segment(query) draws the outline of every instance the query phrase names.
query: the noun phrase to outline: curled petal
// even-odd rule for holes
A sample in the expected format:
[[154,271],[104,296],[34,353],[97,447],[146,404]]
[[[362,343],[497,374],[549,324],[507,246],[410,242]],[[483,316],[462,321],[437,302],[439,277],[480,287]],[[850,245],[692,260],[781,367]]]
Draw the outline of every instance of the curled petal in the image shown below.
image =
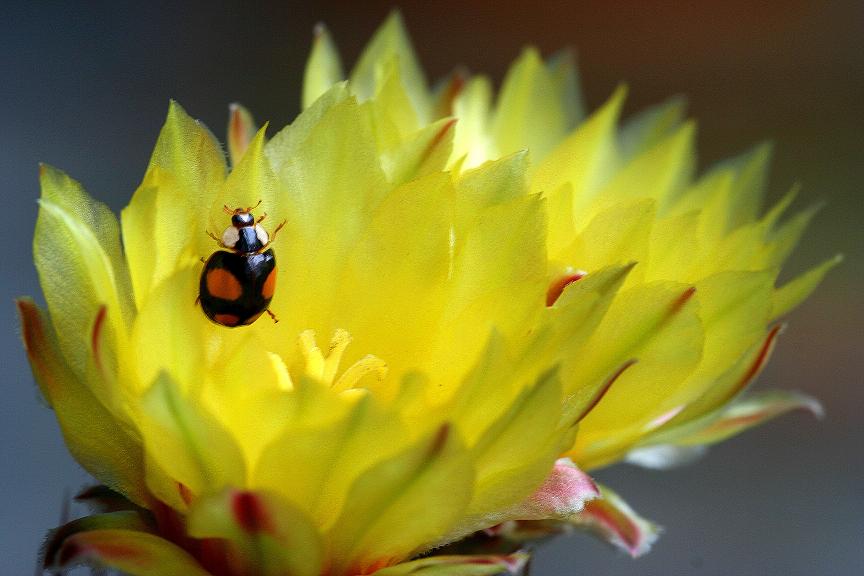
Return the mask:
[[587,503],[584,510],[570,519],[571,523],[578,528],[590,531],[614,546],[625,551],[633,557],[638,557],[648,552],[660,533],[659,527],[638,515],[627,503],[611,490],[604,486],[599,486],[602,497],[591,501]]
[[794,391],[776,390],[766,390],[751,393],[721,408],[701,421],[699,427],[688,427],[685,433],[673,441],[676,445],[691,446],[717,443],[786,413],[796,410],[804,410],[819,418],[823,417],[824,411],[819,401],[812,397]]
[[90,531],[79,532],[67,538],[57,553],[53,568],[64,569],[84,564],[102,566],[119,570],[131,576],[211,576],[187,552],[168,541],[146,532],[124,529],[99,529]]
[[51,531],[41,553],[45,568],[59,567],[62,562],[61,551],[68,539],[80,533],[97,530],[123,530],[148,531],[150,528],[136,511],[120,511],[87,516],[71,521]]
[[520,575],[528,562],[530,556],[520,553],[504,555],[470,556],[434,556],[413,561],[386,568],[375,572],[377,576],[407,576],[411,575],[434,576],[467,576]]

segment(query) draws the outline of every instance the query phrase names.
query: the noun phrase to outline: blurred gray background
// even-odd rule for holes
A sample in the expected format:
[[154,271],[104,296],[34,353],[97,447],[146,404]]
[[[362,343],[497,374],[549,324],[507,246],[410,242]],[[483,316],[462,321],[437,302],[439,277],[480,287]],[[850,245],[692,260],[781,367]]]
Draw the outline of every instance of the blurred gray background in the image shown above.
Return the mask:
[[[797,180],[805,186],[801,206],[820,198],[829,202],[788,268],[797,271],[839,251],[848,258],[804,307],[795,313],[760,384],[804,390],[821,398],[829,415],[822,423],[797,413],[718,447],[695,466],[661,474],[616,466],[597,475],[667,530],[651,554],[635,562],[583,536],[562,539],[543,549],[535,562],[536,575],[857,575],[864,564],[864,499],[862,338],[864,273],[862,224],[864,101],[864,9],[860,2],[656,2],[463,2],[401,2],[401,7],[430,78],[443,77],[456,63],[489,73],[498,81],[523,44],[535,43],[547,54],[566,46],[577,47],[588,104],[596,108],[622,79],[631,85],[628,113],[676,94],[686,94],[700,126],[699,147],[703,166],[768,137],[777,143],[770,191],[775,198]],[[0,269],[3,396],[0,405],[0,575],[31,574],[44,531],[57,523],[65,491],[74,491],[88,480],[67,454],[52,413],[39,403],[21,345],[12,298],[40,293],[30,253],[38,194],[37,161],[52,163],[84,183],[89,192],[119,211],[138,185],[171,97],[223,137],[229,102],[240,101],[278,128],[296,115],[303,68],[315,22],[327,22],[349,65],[393,4],[389,2],[153,3],[5,2],[0,9],[0,188],[5,211]]]

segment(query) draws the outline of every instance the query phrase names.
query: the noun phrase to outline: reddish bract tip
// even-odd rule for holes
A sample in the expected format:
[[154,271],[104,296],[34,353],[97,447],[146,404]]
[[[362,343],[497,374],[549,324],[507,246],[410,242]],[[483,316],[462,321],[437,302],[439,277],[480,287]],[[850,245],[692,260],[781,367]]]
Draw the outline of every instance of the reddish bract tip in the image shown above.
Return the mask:
[[776,343],[776,338],[783,328],[782,324],[774,327],[770,330],[762,345],[756,358],[731,392],[730,398],[735,396],[749,384],[761,371],[771,354]]
[[638,359],[630,359],[619,367],[606,381],[580,415],[575,421],[578,422],[585,418],[599,403],[609,390],[614,382],[630,367],[637,363]]
[[441,95],[439,102],[439,111],[442,116],[453,115],[453,105],[456,99],[462,92],[467,82],[468,76],[468,72],[463,69],[455,69]]
[[567,286],[583,278],[587,274],[584,272],[577,272],[565,275],[551,283],[547,291],[546,298],[546,307],[552,307],[559,298]]
[[421,164],[432,155],[433,151],[441,144],[448,132],[449,133],[458,120],[454,118],[444,123],[444,124],[438,132],[437,132],[425,151],[421,160]]
[[680,312],[681,310],[692,297],[696,291],[696,287],[690,287],[682,293],[671,305],[669,311],[669,316],[673,316]]
[[178,492],[180,496],[183,501],[187,506],[191,505],[191,504],[194,499],[194,495],[187,485],[182,483],[178,482]]
[[624,514],[612,507],[607,505],[603,499],[591,501],[586,504],[585,514],[591,517],[609,533],[617,537],[631,555],[635,557],[642,546],[642,538],[639,527]]
[[265,506],[257,495],[251,492],[235,492],[232,497],[232,512],[237,523],[246,533],[255,534],[266,532],[273,532],[272,522],[268,514]]
[[101,341],[101,335],[107,313],[107,307],[103,305],[100,308],[96,316],[91,334],[91,348],[97,368],[102,372],[101,355],[100,345]]
[[428,453],[429,457],[437,456],[443,449],[447,442],[450,432],[450,424],[443,424],[439,429],[433,442],[431,445]]

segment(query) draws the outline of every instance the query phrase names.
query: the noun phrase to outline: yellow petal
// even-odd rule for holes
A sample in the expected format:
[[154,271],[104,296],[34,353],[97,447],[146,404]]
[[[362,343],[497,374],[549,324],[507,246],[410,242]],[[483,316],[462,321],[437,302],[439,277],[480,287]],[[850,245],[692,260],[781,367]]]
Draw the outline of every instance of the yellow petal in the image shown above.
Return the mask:
[[[556,147],[537,167],[531,186],[532,191],[544,193],[550,201],[549,224],[549,241],[550,253],[555,254],[571,239],[573,230],[581,228],[587,221],[582,219],[586,207],[605,183],[609,181],[619,163],[616,139],[616,125],[626,91],[620,87],[602,108],[589,117],[580,127]],[[570,201],[567,210],[559,210],[556,196],[566,192],[565,185],[569,186]]]
[[60,560],[58,567],[63,568],[72,567],[87,563],[117,569],[131,576],[176,576],[180,574],[187,576],[211,576],[185,550],[167,540],[146,532],[116,529],[107,529],[81,532],[69,537],[58,554]]
[[[649,238],[654,224],[656,211],[656,202],[649,198],[621,202],[598,213],[576,237],[572,243],[554,257],[560,262],[590,272],[613,265],[631,262],[642,262],[648,260]],[[636,277],[641,276],[642,270],[638,267],[633,271]]]
[[451,154],[454,131],[455,119],[445,118],[431,124],[421,129],[409,136],[396,148],[382,155],[382,166],[387,174],[389,181],[393,184],[398,184],[421,177],[428,174],[440,173],[443,169]]
[[[330,97],[324,96],[299,117],[297,121],[270,142],[268,156],[277,155],[283,159],[280,165],[274,164],[286,226],[274,246],[280,269],[291,271],[291,276],[282,275],[271,307],[280,318],[279,331],[294,335],[311,328],[318,334],[331,334],[338,328],[348,329],[341,318],[334,315],[332,309],[340,290],[340,279],[360,234],[366,229],[377,205],[391,191],[380,165],[368,109],[360,106],[352,97],[338,99],[325,110],[320,109]],[[290,363],[296,352],[293,340],[284,338],[284,349],[276,350]]]
[[90,334],[85,327],[91,327],[102,306],[107,307],[112,336],[106,341],[112,356],[123,350],[128,323],[134,313],[125,265],[120,257],[116,220],[105,207],[91,200],[77,183],[55,170],[45,167],[43,173],[44,196],[41,200],[34,241],[34,258],[50,313],[57,331],[60,347],[75,372],[82,378],[86,372],[90,346]]
[[382,150],[390,150],[396,147],[410,134],[415,132],[423,126],[419,120],[418,114],[402,77],[398,56],[394,55],[379,63],[379,72],[380,78],[377,82],[375,96],[368,104],[374,113],[376,134]]
[[419,65],[399,11],[393,11],[377,31],[362,53],[350,76],[350,84],[355,94],[362,100],[368,99],[376,93],[382,74],[382,68],[392,58],[397,58],[401,77],[408,95],[421,124],[426,124],[430,119],[431,104],[426,81],[423,71]]
[[609,183],[600,195],[618,201],[634,198],[654,198],[660,211],[664,211],[684,188],[689,185],[695,169],[696,160],[694,143],[695,137],[695,123],[688,122],[629,162]]
[[187,517],[189,535],[198,538],[216,538],[227,542],[231,549],[231,561],[235,564],[234,569],[239,572],[264,576],[277,576],[287,574],[299,576],[317,576],[321,571],[323,552],[319,534],[307,516],[275,494],[266,492],[235,491],[231,489],[197,499]]
[[319,23],[315,26],[312,50],[307,61],[305,71],[303,83],[302,104],[303,109],[309,108],[320,96],[326,92],[335,84],[343,80],[344,76],[341,60],[336,46],[328,30],[323,24]]
[[146,504],[148,497],[144,483],[143,456],[140,442],[129,429],[117,420],[70,369],[59,348],[54,330],[43,314],[32,301],[22,299],[17,301],[25,347],[35,376],[43,395],[56,413],[66,443],[71,453],[84,468],[101,482],[139,504]]
[[[379,204],[366,228],[352,246],[351,259],[342,269],[333,310],[354,339],[345,361],[346,365],[371,351],[388,363],[391,374],[397,381],[406,370],[416,368],[429,353],[429,339],[437,330],[447,305],[444,296],[449,269],[450,253],[449,237],[451,210],[448,198],[452,197],[452,184],[448,175],[439,173],[418,179],[397,188]],[[390,380],[379,385],[369,384],[382,398],[392,397],[395,391]],[[393,338],[394,333],[401,333],[400,338]]]
[[[301,388],[306,396],[292,399],[297,406],[286,413],[283,430],[265,447],[252,476],[251,485],[278,493],[308,513],[323,530],[333,525],[345,505],[349,488],[358,475],[402,450],[411,442],[411,435],[395,415],[385,413],[369,395],[335,396],[330,392],[307,382]],[[296,474],[296,463],[303,463],[303,474]]]
[[456,98],[453,105],[453,116],[458,118],[451,163],[465,157],[464,168],[473,168],[492,158],[497,157],[497,151],[489,133],[490,127],[490,114],[492,94],[491,83],[488,78],[480,76],[470,79],[465,87]]
[[560,382],[555,369],[540,376],[535,385],[525,390],[512,403],[506,412],[489,426],[471,449],[477,472],[476,495],[468,509],[469,514],[482,515],[501,510],[528,497],[546,478],[560,452],[560,441],[567,431],[557,427],[562,402]]
[[[278,185],[267,157],[264,153],[266,123],[254,136],[241,160],[235,166],[219,189],[213,193],[209,206],[207,228],[217,236],[221,238],[222,230],[231,223],[224,210],[225,206],[232,209],[239,207],[246,208],[254,208],[256,216],[268,215],[274,227],[283,219],[277,193]],[[211,239],[208,243],[210,252],[216,247],[215,243]],[[202,256],[210,253],[205,250]]]
[[352,487],[340,518],[328,535],[332,548],[335,572],[343,571],[353,573],[385,561],[398,561],[418,552],[418,543],[434,542],[462,515],[470,497],[473,480],[473,471],[464,448],[454,430],[445,425],[400,454],[375,466],[360,476]]
[[804,410],[821,419],[824,411],[820,403],[814,398],[797,392],[781,390],[766,390],[751,393],[723,407],[703,420],[699,426],[686,428],[683,434],[676,437],[671,430],[669,436],[676,445],[688,446],[718,443],[758,425],[794,410]]
[[657,425],[654,420],[675,409],[682,400],[680,394],[687,377],[700,361],[703,339],[702,329],[692,297],[694,291],[673,283],[658,283],[652,285],[640,286],[621,292],[572,369],[578,371],[568,385],[596,387],[622,367],[623,362],[635,358],[639,361],[620,375],[600,402],[581,422],[572,457],[583,469],[590,469],[617,458],[616,453],[637,440],[648,430]]
[[505,77],[491,126],[491,136],[496,141],[499,155],[507,155],[527,148],[536,161],[541,161],[564,136],[568,128],[567,116],[560,93],[553,78],[536,49],[527,48],[513,64]]
[[245,464],[239,448],[234,440],[219,421],[205,411],[203,407],[185,398],[175,382],[165,373],[161,373],[142,399],[140,427],[144,442],[146,455],[157,466],[163,470],[177,483],[173,486],[155,482],[156,478],[148,473],[150,487],[159,499],[178,509],[184,509],[186,504],[181,497],[182,490],[188,490],[194,496],[226,486],[244,486],[246,482]]
[[795,278],[778,289],[775,293],[773,307],[771,314],[772,320],[781,317],[796,307],[812,293],[829,271],[843,261],[842,254],[829,259]]
[[121,214],[124,246],[130,268],[136,303],[140,307],[149,295],[150,291],[179,267],[212,251],[212,241],[205,234],[209,216],[209,208],[225,177],[226,168],[224,156],[218,143],[209,131],[198,122],[190,118],[178,103],[172,102],[143,181],[128,207]]
[[669,136],[674,131],[678,129],[685,116],[686,100],[682,97],[674,97],[662,103],[647,109],[627,120],[620,132],[620,152],[625,160],[633,158],[647,151]]
[[202,384],[202,367],[207,366],[205,352],[207,339],[218,329],[224,329],[211,324],[196,305],[200,263],[195,267],[184,268],[171,276],[154,291],[137,317],[130,339],[130,349],[137,352],[128,356],[128,374],[132,377],[126,382],[136,396],[142,394],[163,370],[167,372],[184,390],[199,389]]
[[772,154],[772,145],[768,143],[762,143],[749,152],[724,163],[732,166],[737,170],[737,175],[730,200],[729,213],[729,229],[733,229],[740,225],[754,220],[759,213],[765,192],[768,169]]
[[551,80],[561,104],[563,113],[562,124],[566,133],[574,129],[585,118],[585,107],[578,70],[576,64],[576,58],[572,50],[566,49],[555,54],[548,60],[547,68],[551,76]]

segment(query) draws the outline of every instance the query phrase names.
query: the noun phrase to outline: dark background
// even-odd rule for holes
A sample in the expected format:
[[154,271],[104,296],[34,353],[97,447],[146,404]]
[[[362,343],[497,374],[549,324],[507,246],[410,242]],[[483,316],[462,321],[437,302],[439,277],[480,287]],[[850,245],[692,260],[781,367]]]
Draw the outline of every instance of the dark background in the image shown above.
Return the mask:
[[[820,198],[829,202],[788,268],[798,270],[840,251],[848,260],[794,316],[760,384],[805,390],[822,398],[829,416],[820,423],[802,414],[791,415],[712,450],[708,458],[692,467],[660,474],[619,466],[597,475],[620,491],[637,509],[667,528],[651,555],[634,562],[580,535],[558,541],[537,555],[536,575],[844,575],[858,573],[864,562],[864,462],[862,458],[864,387],[861,341],[864,334],[862,200],[864,105],[864,9],[859,2],[572,2],[401,2],[402,10],[430,79],[441,77],[458,63],[489,73],[498,82],[523,45],[534,42],[546,55],[564,46],[577,47],[587,101],[594,109],[622,79],[631,85],[628,113],[676,94],[686,94],[700,124],[699,149],[703,166],[768,137],[777,144],[771,184],[772,199],[798,181],[805,186],[801,206]],[[171,97],[223,137],[228,102],[240,101],[278,128],[297,114],[302,73],[314,23],[327,22],[349,66],[392,6],[391,2],[299,3],[89,3],[37,2],[4,3],[0,13],[0,189],[4,211],[0,265],[0,346],[3,394],[0,404],[0,575],[32,574],[35,554],[45,530],[57,523],[65,491],[78,489],[87,479],[67,454],[52,413],[38,402],[21,344],[12,298],[40,293],[30,253],[38,193],[37,162],[44,161],[64,169],[117,211],[127,202],[142,175]]]

